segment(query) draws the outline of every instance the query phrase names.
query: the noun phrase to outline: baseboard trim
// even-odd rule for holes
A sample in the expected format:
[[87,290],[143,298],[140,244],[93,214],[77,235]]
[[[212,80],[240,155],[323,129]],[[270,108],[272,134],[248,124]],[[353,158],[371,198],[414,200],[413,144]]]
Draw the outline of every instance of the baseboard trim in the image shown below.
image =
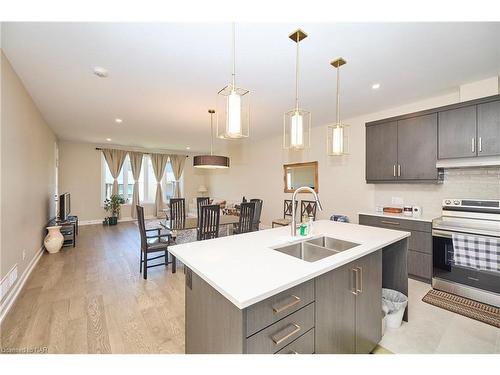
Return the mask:
[[46,249],[42,246],[35,255],[30,262],[28,266],[24,271],[19,280],[10,291],[7,295],[4,301],[0,306],[0,325],[8,313],[17,299],[19,295],[31,273],[40,259]]

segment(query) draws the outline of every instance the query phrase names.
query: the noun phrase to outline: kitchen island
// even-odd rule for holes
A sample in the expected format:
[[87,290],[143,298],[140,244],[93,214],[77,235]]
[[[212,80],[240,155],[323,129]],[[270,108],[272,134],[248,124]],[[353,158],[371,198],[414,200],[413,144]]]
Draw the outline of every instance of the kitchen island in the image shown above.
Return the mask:
[[[381,338],[381,287],[398,290],[407,295],[407,278],[406,259],[409,233],[405,232],[323,220],[315,222],[312,234],[306,238],[290,238],[289,226],[216,239],[172,246],[169,251],[186,265],[186,353],[369,353]],[[299,248],[299,253],[294,254],[292,250]],[[301,246],[298,241],[309,243]]]

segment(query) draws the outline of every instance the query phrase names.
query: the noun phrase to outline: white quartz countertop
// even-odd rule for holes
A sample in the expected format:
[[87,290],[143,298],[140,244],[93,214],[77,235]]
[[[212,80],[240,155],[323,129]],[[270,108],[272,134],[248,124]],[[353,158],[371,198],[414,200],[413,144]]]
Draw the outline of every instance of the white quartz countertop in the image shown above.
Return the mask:
[[388,218],[393,218],[409,220],[418,221],[431,222],[436,218],[440,216],[440,214],[423,214],[419,216],[406,216],[402,214],[395,214],[379,212],[360,212],[357,214],[362,215],[374,216]]
[[407,232],[322,220],[314,222],[311,238],[323,235],[361,244],[360,245],[315,262],[308,262],[271,249],[272,247],[302,240],[306,237],[291,239],[289,226],[208,240],[170,246],[169,251],[199,276],[239,308],[243,309],[269,297],[357,259],[409,236]]

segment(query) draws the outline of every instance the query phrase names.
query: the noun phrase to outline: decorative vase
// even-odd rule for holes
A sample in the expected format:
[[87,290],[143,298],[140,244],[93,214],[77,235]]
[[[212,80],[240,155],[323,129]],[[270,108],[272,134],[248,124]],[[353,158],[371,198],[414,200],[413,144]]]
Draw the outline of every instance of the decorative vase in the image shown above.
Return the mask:
[[108,218],[108,224],[111,225],[116,225],[118,221],[118,217],[117,216],[113,216]]
[[47,227],[48,233],[44,240],[44,243],[45,247],[49,253],[55,253],[59,252],[62,247],[64,241],[64,237],[61,233],[60,230],[61,226],[50,226],[52,227]]

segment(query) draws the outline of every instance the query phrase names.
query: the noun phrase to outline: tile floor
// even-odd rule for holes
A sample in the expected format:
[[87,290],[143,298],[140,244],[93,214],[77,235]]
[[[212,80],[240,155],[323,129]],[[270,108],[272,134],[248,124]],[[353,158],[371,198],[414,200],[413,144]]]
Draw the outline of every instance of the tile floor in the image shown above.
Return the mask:
[[427,284],[409,279],[409,323],[404,322],[399,329],[387,329],[380,345],[392,352],[408,354],[427,353],[480,353],[484,354],[491,353],[500,354],[500,329],[494,327],[431,305],[422,301],[423,297],[431,287]]

